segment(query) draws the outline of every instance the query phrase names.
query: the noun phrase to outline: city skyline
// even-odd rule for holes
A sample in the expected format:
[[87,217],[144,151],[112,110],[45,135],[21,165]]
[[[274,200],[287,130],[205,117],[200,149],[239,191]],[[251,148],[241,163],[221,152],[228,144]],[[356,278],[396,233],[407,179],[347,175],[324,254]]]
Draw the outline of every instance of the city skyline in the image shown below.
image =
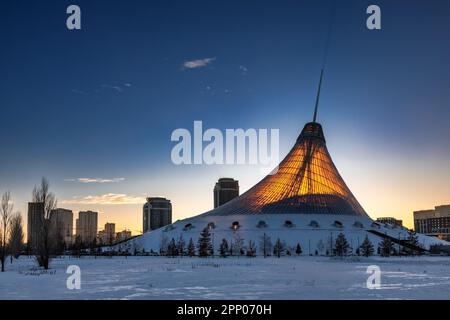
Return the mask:
[[[8,64],[5,55],[1,57],[6,76],[2,80],[2,117],[9,120],[9,125],[0,127],[0,135],[10,137],[2,142],[5,152],[0,167],[0,192],[11,190],[16,209],[25,217],[33,186],[45,175],[58,199],[58,207],[79,211],[91,210],[99,212],[99,225],[113,221],[119,230],[127,228],[136,233],[141,230],[142,208],[146,197],[159,196],[171,199],[173,206],[173,222],[213,209],[211,191],[218,178],[230,176],[239,181],[242,194],[264,176],[259,167],[250,165],[176,166],[170,160],[170,133],[177,128],[192,128],[194,120],[202,120],[209,128],[280,128],[280,159],[287,155],[304,122],[311,120],[314,100],[330,13],[331,1],[282,2],[277,4],[228,2],[175,4],[156,2],[127,6],[120,1],[109,5],[107,14],[103,9],[105,2],[78,1],[84,16],[82,31],[69,33],[64,27],[65,4],[49,1],[45,3],[6,4],[0,18],[8,26],[0,29],[0,34],[9,50]],[[408,6],[380,1],[383,11],[383,31],[371,32],[365,28],[365,4],[341,4],[337,8],[325,74],[318,121],[324,124],[330,151],[343,177],[368,214],[373,218],[391,216],[403,220],[406,226],[413,227],[413,211],[432,208],[437,205],[450,203],[449,136],[450,94],[447,90],[450,44],[442,40],[450,36],[446,23],[447,2],[439,2],[431,9],[419,1],[409,1]],[[421,24],[411,22],[420,15]]]

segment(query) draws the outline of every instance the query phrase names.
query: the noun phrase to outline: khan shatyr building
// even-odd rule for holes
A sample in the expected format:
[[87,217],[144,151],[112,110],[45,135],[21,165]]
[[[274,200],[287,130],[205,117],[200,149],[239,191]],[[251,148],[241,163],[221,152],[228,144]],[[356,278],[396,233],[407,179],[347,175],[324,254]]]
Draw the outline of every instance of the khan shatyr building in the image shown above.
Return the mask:
[[[202,230],[209,228],[214,249],[217,254],[222,239],[226,239],[228,243],[243,243],[244,247],[251,241],[258,247],[262,238],[270,238],[273,244],[278,238],[285,243],[288,250],[300,244],[304,254],[319,255],[332,255],[335,239],[340,233],[344,234],[354,254],[367,235],[376,248],[383,238],[389,238],[397,247],[408,246],[405,241],[408,237],[408,230],[402,227],[373,221],[368,215],[347,186],[334,164],[328,151],[322,126],[316,120],[320,91],[320,83],[313,120],[305,125],[291,150],[274,171],[242,195],[206,213],[179,221],[162,228],[151,231],[120,246],[119,250],[141,250],[159,252],[165,252],[167,245],[172,238],[176,240],[181,236],[188,242],[191,237],[196,244]],[[418,234],[420,246],[419,250],[427,250],[431,244],[443,242],[437,239]],[[262,253],[257,248],[257,255]]]
[[321,125],[315,122],[311,122],[306,124],[292,149],[273,174],[269,175],[241,196],[205,214],[210,216],[280,214],[313,214],[336,215],[349,215],[361,217],[367,217],[366,213],[348,188],[334,165],[326,147],[326,143]]

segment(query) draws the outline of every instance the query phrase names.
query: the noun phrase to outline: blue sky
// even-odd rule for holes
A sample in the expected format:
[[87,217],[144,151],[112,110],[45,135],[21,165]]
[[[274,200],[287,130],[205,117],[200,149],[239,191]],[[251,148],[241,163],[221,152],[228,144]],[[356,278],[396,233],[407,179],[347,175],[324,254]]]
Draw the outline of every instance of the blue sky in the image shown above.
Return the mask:
[[[212,187],[219,177],[227,174],[240,180],[243,192],[259,180],[258,170],[235,166],[174,167],[170,159],[170,133],[177,128],[192,128],[194,120],[202,120],[206,128],[280,128],[281,157],[288,152],[304,123],[311,119],[318,77],[323,63],[324,50],[333,1],[242,1],[39,1],[3,0],[0,12],[1,120],[0,191],[11,189],[18,209],[24,213],[33,186],[44,175],[50,179],[61,205],[75,210],[93,208],[104,213],[100,220],[126,221],[135,230],[140,227],[140,196],[159,195],[170,197],[174,203],[174,216],[180,218],[201,212],[212,207]],[[382,12],[382,30],[371,31],[366,28],[366,8],[372,1],[337,1],[318,119],[324,126],[330,151],[342,175],[371,216],[390,215],[411,219],[412,209],[424,209],[450,200],[448,159],[450,155],[450,89],[450,50],[449,3],[445,1],[376,1]],[[82,30],[70,31],[65,28],[66,9],[69,4],[78,4],[82,11]],[[105,194],[122,194],[137,203],[106,205],[94,201]],[[123,178],[113,182],[83,183],[76,180],[87,177],[106,179]],[[184,62],[201,60],[209,62],[195,68],[183,68]],[[75,203],[74,198],[94,197],[91,203]]]

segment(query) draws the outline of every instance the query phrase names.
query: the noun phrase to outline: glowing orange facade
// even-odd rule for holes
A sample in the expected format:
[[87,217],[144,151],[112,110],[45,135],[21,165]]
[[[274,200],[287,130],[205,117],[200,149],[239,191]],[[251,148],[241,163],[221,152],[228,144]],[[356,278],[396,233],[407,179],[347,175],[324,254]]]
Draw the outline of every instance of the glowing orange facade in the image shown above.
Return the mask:
[[257,184],[239,197],[207,213],[209,215],[263,214],[284,214],[288,213],[311,214],[326,214],[347,215],[368,216],[364,210],[353,195],[338,172],[328,152],[321,125],[315,122],[311,122],[306,124],[292,149],[280,164],[276,172],[267,176]]

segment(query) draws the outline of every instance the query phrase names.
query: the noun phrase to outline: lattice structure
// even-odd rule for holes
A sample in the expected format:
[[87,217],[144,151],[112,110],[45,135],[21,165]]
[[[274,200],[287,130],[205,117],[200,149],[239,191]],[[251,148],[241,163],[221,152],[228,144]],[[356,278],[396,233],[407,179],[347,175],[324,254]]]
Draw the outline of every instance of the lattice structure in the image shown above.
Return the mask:
[[338,172],[328,152],[321,125],[315,122],[306,124],[296,143],[289,153],[280,164],[277,173],[267,176],[257,184],[239,197],[205,214],[210,215],[262,214],[283,214],[290,213],[313,214],[329,214],[367,216],[364,210],[353,195]]

